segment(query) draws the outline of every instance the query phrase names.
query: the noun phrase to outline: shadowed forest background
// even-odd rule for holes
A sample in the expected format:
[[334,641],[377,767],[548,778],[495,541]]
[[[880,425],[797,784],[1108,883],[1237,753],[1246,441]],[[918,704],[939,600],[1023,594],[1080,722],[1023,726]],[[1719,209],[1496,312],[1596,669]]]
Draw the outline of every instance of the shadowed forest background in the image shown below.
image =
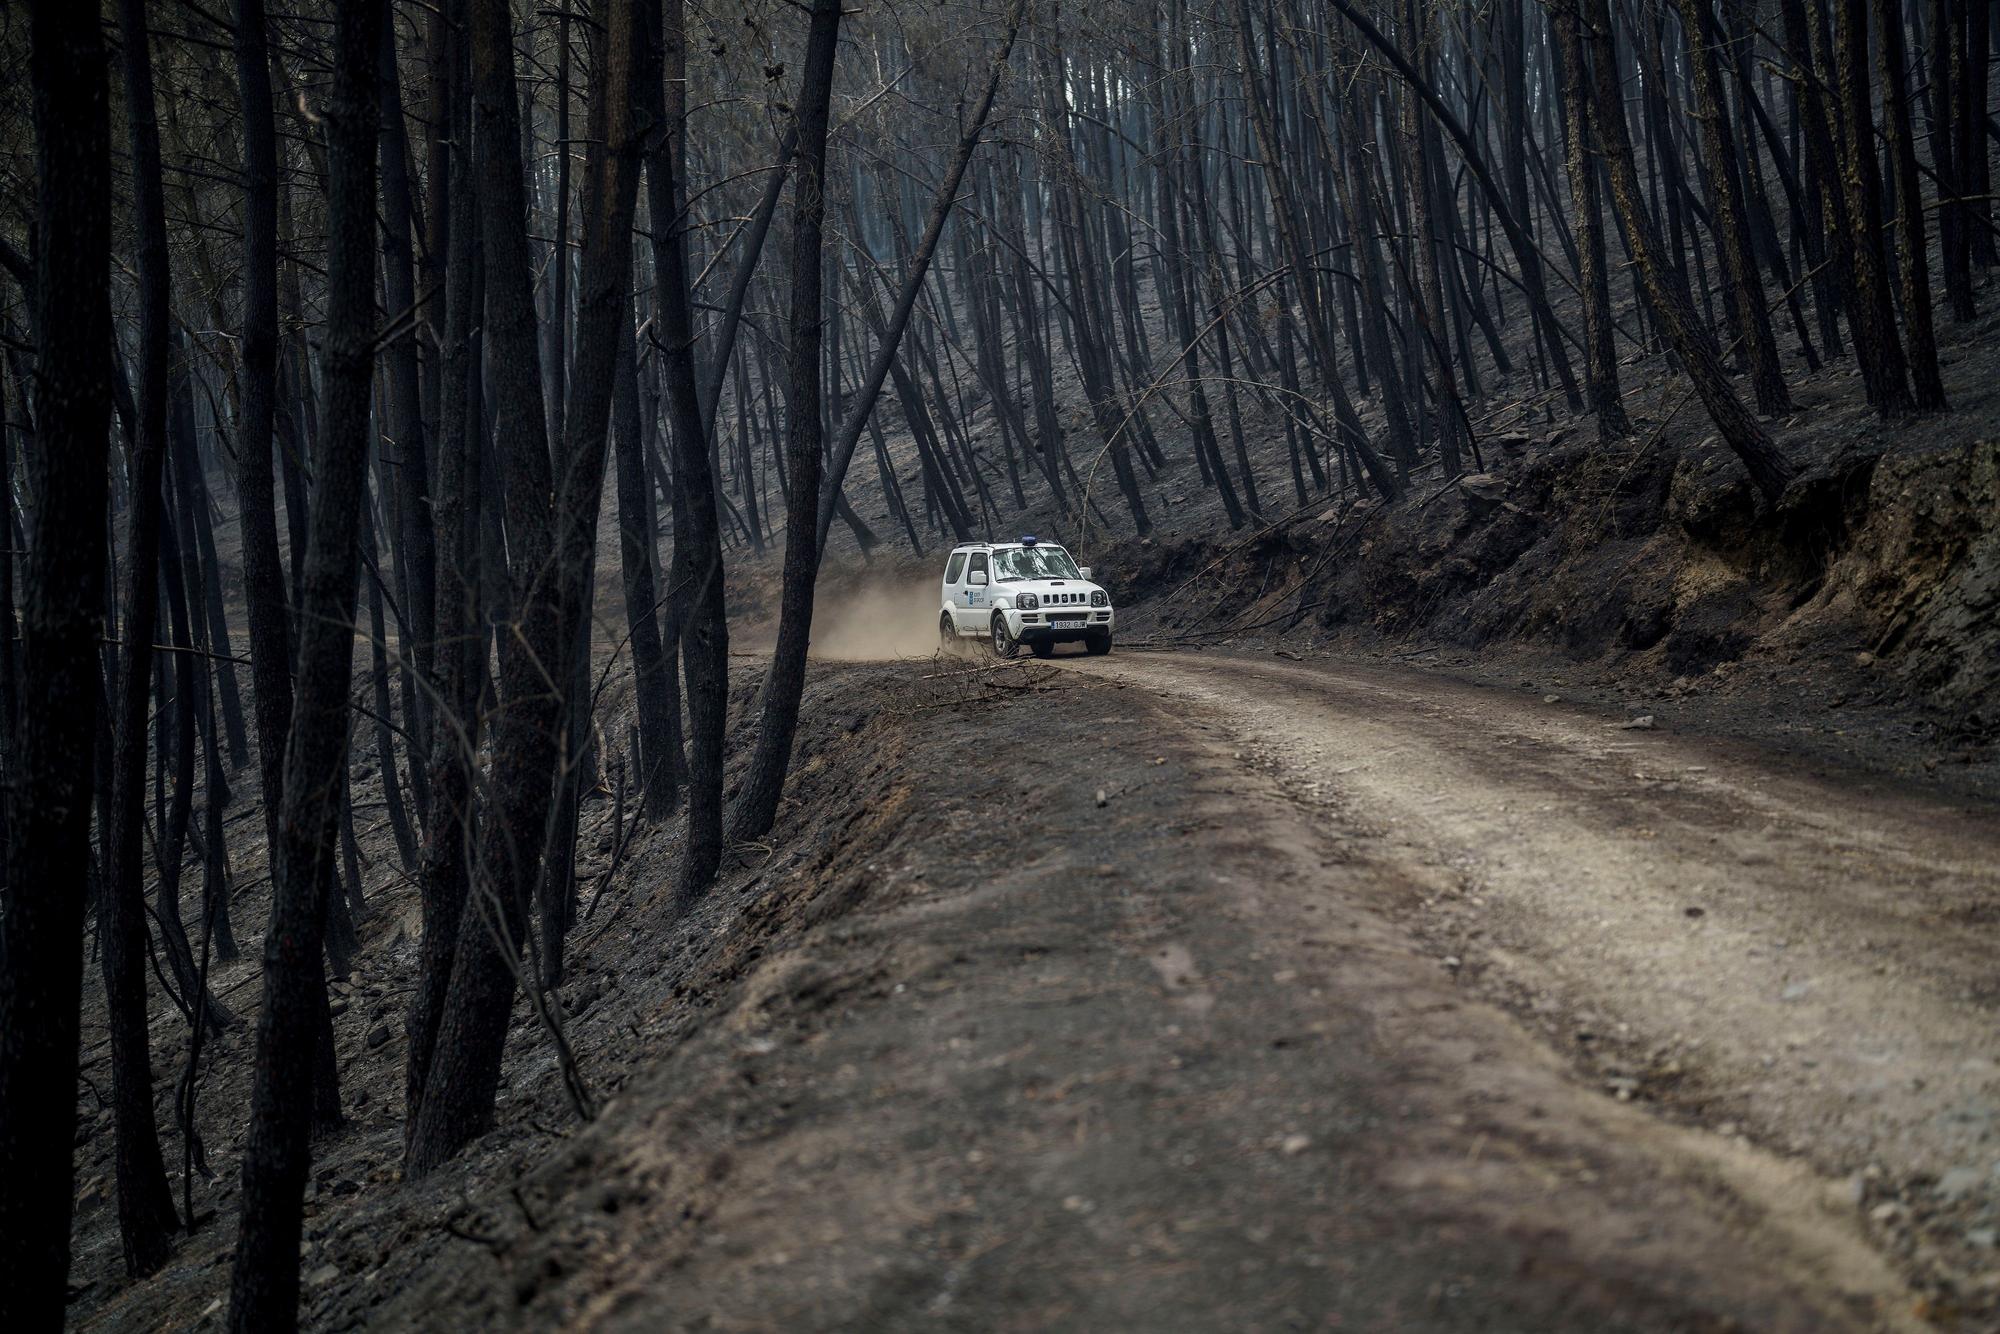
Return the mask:
[[[932,652],[937,574],[952,544],[1033,531],[1062,542],[1117,595],[1123,642],[1165,649],[1244,639],[1555,653],[1686,698],[1740,671],[1782,707],[1799,681],[1883,708],[1837,745],[1902,764],[1908,737],[1985,775],[2000,705],[2000,551],[1996,551],[1992,6],[1983,0],[737,0],[25,0],[0,9],[0,769],[5,781],[0,993],[0,1325],[352,1325],[391,1295],[348,1280],[491,1234],[468,1210],[595,1119],[721,992],[753,965],[767,933],[838,908],[754,894],[859,847],[897,777],[840,775],[846,747],[893,764],[884,716],[949,721],[1054,678],[999,681],[942,657],[915,684],[848,690],[811,663]],[[326,1247],[327,1218],[377,1238],[371,1264]],[[651,1023],[615,980],[649,966]]]

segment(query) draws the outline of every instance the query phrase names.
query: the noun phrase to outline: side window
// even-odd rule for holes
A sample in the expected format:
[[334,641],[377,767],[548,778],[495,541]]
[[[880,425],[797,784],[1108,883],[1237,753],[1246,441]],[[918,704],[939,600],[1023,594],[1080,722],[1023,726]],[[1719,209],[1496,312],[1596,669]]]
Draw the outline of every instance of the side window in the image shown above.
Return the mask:
[[944,578],[944,582],[948,585],[954,585],[958,583],[966,561],[966,553],[959,552],[953,554],[950,558]]
[[985,552],[972,553],[970,567],[967,572],[968,577],[973,573],[988,573],[988,556]]

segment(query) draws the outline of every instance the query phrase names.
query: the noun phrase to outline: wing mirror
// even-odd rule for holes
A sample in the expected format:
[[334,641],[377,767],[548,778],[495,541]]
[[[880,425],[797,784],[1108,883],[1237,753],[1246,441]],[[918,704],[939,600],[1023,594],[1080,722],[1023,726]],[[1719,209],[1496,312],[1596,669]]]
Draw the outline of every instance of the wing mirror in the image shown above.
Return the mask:
[[973,571],[967,578],[968,586],[985,586],[990,582],[986,571]]
[[1092,579],[1093,575],[1092,567],[1087,566],[1083,566],[1079,568],[1079,577],[1086,581]]

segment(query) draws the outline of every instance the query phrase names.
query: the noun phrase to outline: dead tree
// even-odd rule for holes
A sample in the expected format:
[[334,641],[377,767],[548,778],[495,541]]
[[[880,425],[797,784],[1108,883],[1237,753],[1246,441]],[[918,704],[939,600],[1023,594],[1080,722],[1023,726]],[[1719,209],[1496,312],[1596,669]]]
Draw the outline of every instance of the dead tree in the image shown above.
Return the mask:
[[685,49],[680,0],[639,0],[642,53],[663,76],[637,79],[637,110],[654,125],[645,162],[650,217],[654,219],[653,248],[662,377],[674,459],[674,557],[669,579],[669,620],[675,629],[683,664],[688,716],[688,839],[676,874],[676,899],[687,906],[712,882],[723,853],[723,773],[728,687],[728,628],[723,596],[723,561],[717,493],[694,350],[693,295],[688,262],[688,236],[684,219]]
[[1849,327],[1868,400],[1883,416],[1898,416],[1913,409],[1906,358],[1896,324],[1883,239],[1882,185],[1875,149],[1875,132],[1867,54],[1867,7],[1863,0],[1832,0],[1835,21],[1831,59],[1836,72],[1844,148],[1841,172],[1851,237],[1851,296],[1848,306]]
[[[560,976],[560,958],[544,959],[541,977],[527,966],[527,903],[542,867],[558,758],[557,737],[587,593],[603,481],[617,343],[627,332],[631,224],[637,191],[640,142],[633,111],[636,20],[634,0],[608,5],[603,80],[592,105],[592,141],[583,190],[586,206],[577,360],[557,481],[542,442],[541,377],[532,373],[534,329],[508,7],[503,0],[475,0],[471,24],[478,148],[486,209],[489,335],[498,358],[523,357],[500,418],[510,554],[520,629],[502,642],[500,692],[505,705],[494,728],[493,806],[479,836],[481,881],[474,888],[475,930],[460,925],[451,975],[405,1163],[413,1176],[429,1172],[492,1125],[514,987]],[[560,930],[542,935],[543,949],[561,949]]]
[[469,16],[474,147],[477,157],[485,268],[485,340],[495,364],[506,369],[499,379],[495,442],[506,514],[513,625],[500,633],[498,693],[504,704],[493,727],[492,807],[479,829],[478,872],[466,907],[476,918],[460,924],[422,1095],[406,1134],[405,1172],[415,1177],[428,1172],[489,1126],[517,972],[521,968],[528,906],[550,799],[558,700],[552,687],[560,651],[554,579],[554,480],[550,463],[532,284],[511,16],[506,0],[471,0]]
[[97,6],[38,2],[30,11],[31,71],[37,170],[35,313],[35,447],[30,453],[34,529],[24,566],[19,683],[22,697],[36,703],[19,714],[8,843],[8,892],[0,914],[0,1170],[7,1182],[0,1201],[0,1326],[22,1330],[57,1329],[64,1306],[72,1200],[84,916],[89,863],[93,742],[99,716],[99,638],[103,630],[112,336],[109,301],[110,161],[107,62]]
[[1926,413],[1948,408],[1939,367],[1934,328],[1924,204],[1913,137],[1914,133],[1907,79],[1907,57],[1901,4],[1875,4],[1878,66],[1882,77],[1885,139],[1894,182],[1901,305],[1914,391],[1914,407]]
[[1671,265],[1646,208],[1629,138],[1606,0],[1579,0],[1579,14],[1587,34],[1592,78],[1592,122],[1605,155],[1613,197],[1649,303],[1726,444],[1737,454],[1761,492],[1774,502],[1794,475],[1792,465],[1734,392],[1706,329],[1700,324],[1684,290],[1673,277]]
[[847,415],[829,448],[825,491],[821,497],[818,516],[818,546],[823,552],[852,453],[870,418],[923,285],[966,170],[983,133],[1023,19],[1024,1],[1016,0],[1009,12],[1005,32],[992,60],[983,94],[964,120],[951,160],[931,201],[924,228],[906,264],[896,303],[884,322],[872,360],[848,408]]
[[284,749],[291,718],[290,629],[286,606],[287,584],[278,541],[273,447],[279,398],[278,251],[278,159],[270,77],[270,54],[265,0],[237,0],[235,10],[235,60],[241,108],[244,183],[243,322],[240,343],[242,393],[237,445],[237,486],[244,586],[263,806],[268,847],[278,847]]
[[1741,171],[1735,138],[1724,118],[1721,74],[1715,50],[1719,37],[1708,0],[1678,0],[1695,92],[1695,115],[1703,145],[1702,161],[1711,191],[1713,233],[1729,277],[1736,315],[1735,332],[1747,352],[1758,409],[1768,415],[1788,412],[1792,406],[1780,364],[1759,269],[1753,256],[1739,181]]
[[762,836],[774,820],[788,767],[803,689],[819,563],[818,524],[824,430],[822,389],[825,181],[828,121],[842,0],[814,0],[796,109],[798,146],[794,178],[789,336],[786,348],[789,412],[786,447],[790,484],[778,641],[764,686],[763,712],[756,747],[735,808],[734,836],[740,840]]
[[479,271],[480,225],[475,198],[474,134],[465,43],[466,0],[448,0],[445,26],[433,45],[433,106],[447,118],[432,131],[449,146],[442,192],[431,204],[446,211],[445,310],[438,371],[437,496],[434,537],[438,554],[435,665],[438,692],[428,744],[431,808],[419,871],[419,894],[423,922],[416,978],[406,1016],[405,1136],[415,1131],[469,887],[471,849],[475,838],[474,774],[480,733],[479,698],[487,645],[480,607],[482,551],[478,504],[483,476],[473,365],[477,357],[475,326],[483,292]]
[[[400,608],[402,671],[407,684],[413,671],[426,684],[404,690],[409,735],[428,736],[435,614],[435,543],[417,335],[434,294],[417,291],[411,233],[415,199],[408,168],[410,156],[395,38],[393,7],[385,7],[380,57],[378,138],[381,200],[380,218],[382,286],[387,316],[395,335],[386,340],[381,352],[386,367],[385,424],[395,481],[388,491]],[[420,821],[427,814],[425,773],[412,756],[412,791]],[[396,782],[392,758],[381,769],[385,789]]]
[[1386,501],[1398,498],[1402,488],[1400,479],[1388,468],[1368,440],[1339,375],[1332,327],[1324,310],[1309,249],[1302,236],[1304,224],[1294,200],[1272,114],[1265,103],[1253,45],[1248,0],[1237,0],[1238,37],[1251,114],[1277,219],[1277,232],[1303,313],[1303,320],[1323,385],[1334,402],[1336,419],[1349,452],[1357,459],[1373,486]]
[[1586,347],[1585,366],[1586,385],[1602,441],[1629,434],[1631,426],[1622,402],[1607,277],[1598,166],[1602,150],[1594,138],[1589,111],[1589,84],[1575,0],[1555,0],[1549,8],[1561,70],[1562,101],[1567,141],[1566,164],[1577,235],[1578,280],[1583,302]]
[[100,952],[110,1031],[120,1238],[128,1277],[144,1277],[163,1265],[179,1222],[167,1180],[154,1114],[147,1002],[143,821],[148,729],[158,603],[163,461],[167,451],[170,333],[168,241],[150,48],[142,0],[120,0],[126,110],[132,160],[139,299],[137,419],[133,425],[122,647],[113,691],[114,753],[110,785],[108,853],[99,906]]
[[242,1171],[242,1202],[231,1282],[227,1325],[240,1332],[293,1327],[296,1323],[302,1198],[308,1170],[316,1065],[326,998],[321,946],[329,879],[324,866],[336,840],[347,757],[360,508],[364,500],[376,331],[374,310],[377,90],[382,0],[357,0],[339,9],[333,40],[333,86],[325,111],[328,169],[327,323],[321,346],[325,416],[314,468],[315,488],[303,574],[295,705],[285,756],[279,842],[274,849],[272,908],[266,934],[256,1065]]

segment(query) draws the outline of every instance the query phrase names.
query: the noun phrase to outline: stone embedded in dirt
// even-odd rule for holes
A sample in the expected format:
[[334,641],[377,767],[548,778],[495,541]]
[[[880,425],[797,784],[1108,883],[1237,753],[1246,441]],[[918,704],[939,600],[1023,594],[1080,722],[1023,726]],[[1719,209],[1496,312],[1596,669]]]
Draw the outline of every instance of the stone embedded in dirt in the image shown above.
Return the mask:
[[1645,714],[1627,721],[1621,725],[1621,730],[1656,730],[1656,725],[1655,715]]
[[1297,1155],[1310,1147],[1311,1142],[1307,1134],[1295,1133],[1285,1137],[1280,1144],[1281,1151],[1288,1156]]
[[1552,693],[1543,695],[1543,703],[1552,705],[1560,703],[1562,699],[1560,695]]
[[1684,914],[1689,918],[1702,918],[1705,914],[1705,909],[1699,906],[1691,906],[1684,908]]
[[1482,509],[1489,509],[1503,504],[1508,486],[1506,480],[1492,473],[1478,473],[1461,477],[1458,482],[1458,488],[1469,504]]
[[1987,1180],[1987,1175],[1973,1168],[1954,1167],[1941,1174],[1934,1191],[1942,1199],[1949,1202],[1956,1202],[1969,1196]]
[[311,1287],[321,1286],[337,1279],[340,1275],[340,1271],[336,1265],[329,1263],[317,1268],[308,1275],[305,1281],[306,1286]]
[[380,1047],[388,1042],[390,1038],[389,1028],[385,1025],[378,1025],[368,1033],[366,1041],[367,1047],[372,1050]]
[[1108,797],[1107,792],[1101,788],[1095,792],[1095,806],[1102,808],[1108,805]]

